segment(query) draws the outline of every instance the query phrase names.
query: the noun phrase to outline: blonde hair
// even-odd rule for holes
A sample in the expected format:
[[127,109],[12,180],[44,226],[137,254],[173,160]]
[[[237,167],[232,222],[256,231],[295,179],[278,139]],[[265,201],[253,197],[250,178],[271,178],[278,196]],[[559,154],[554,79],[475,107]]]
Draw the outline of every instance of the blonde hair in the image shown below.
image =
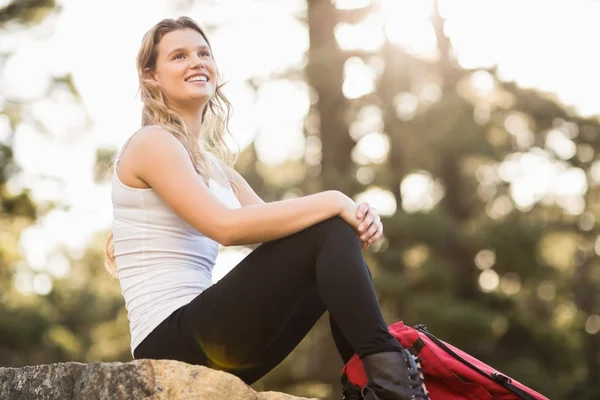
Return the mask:
[[[138,72],[140,96],[143,104],[142,115],[142,127],[153,125],[160,126],[172,133],[185,147],[197,172],[208,186],[210,175],[209,161],[206,152],[214,153],[224,164],[233,165],[237,160],[237,153],[233,153],[226,144],[223,136],[230,131],[228,126],[232,111],[232,106],[221,90],[220,78],[217,73],[216,92],[202,112],[202,121],[199,141],[194,133],[189,133],[183,120],[177,111],[170,106],[168,99],[155,81],[146,77],[145,73],[146,69],[155,70],[158,53],[158,44],[164,35],[175,30],[188,29],[193,29],[203,36],[212,52],[212,48],[206,35],[199,25],[188,17],[180,17],[176,20],[172,19],[163,19],[151,28],[144,36],[136,59]],[[113,238],[112,232],[105,243],[105,267],[111,276],[117,277]],[[226,177],[232,186],[238,185],[236,182]]]

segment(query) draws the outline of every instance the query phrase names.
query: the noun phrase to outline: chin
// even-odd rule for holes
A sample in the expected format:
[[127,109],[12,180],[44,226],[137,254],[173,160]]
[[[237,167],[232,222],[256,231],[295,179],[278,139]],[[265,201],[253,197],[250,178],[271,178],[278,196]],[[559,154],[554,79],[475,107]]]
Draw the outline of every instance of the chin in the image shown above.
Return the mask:
[[210,98],[214,96],[215,95],[215,91],[211,88],[196,88],[199,90],[188,91],[188,93],[190,97],[199,98]]
[[187,101],[192,101],[200,103],[208,103],[208,101],[214,96],[211,94],[207,94],[203,95],[192,95],[186,98]]

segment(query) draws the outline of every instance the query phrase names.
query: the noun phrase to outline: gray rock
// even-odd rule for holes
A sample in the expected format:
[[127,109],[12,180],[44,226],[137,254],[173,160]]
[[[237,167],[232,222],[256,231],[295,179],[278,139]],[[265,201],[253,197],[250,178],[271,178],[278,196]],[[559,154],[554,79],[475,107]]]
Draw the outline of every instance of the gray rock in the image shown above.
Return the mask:
[[146,399],[250,400],[309,400],[277,392],[256,392],[240,379],[230,374],[201,366],[193,366],[181,362],[168,360],[137,360],[127,363],[94,363],[86,364],[74,362],[13,368],[0,368],[0,400],[43,400]]

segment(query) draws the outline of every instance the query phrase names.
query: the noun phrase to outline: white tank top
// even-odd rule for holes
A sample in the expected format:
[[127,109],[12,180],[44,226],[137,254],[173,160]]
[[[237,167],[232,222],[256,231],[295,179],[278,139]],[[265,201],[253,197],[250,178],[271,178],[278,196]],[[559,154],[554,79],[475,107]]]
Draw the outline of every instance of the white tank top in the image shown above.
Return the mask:
[[[212,284],[212,272],[219,249],[219,243],[207,237],[192,227],[174,213],[151,188],[140,189],[127,186],[121,182],[116,172],[121,153],[129,142],[130,138],[123,146],[116,159],[113,171],[112,190],[114,251],[118,275],[128,314],[131,338],[131,350],[132,354],[141,341],[158,325],[177,309],[187,304]],[[230,185],[227,189],[211,178],[209,189],[227,208],[237,208],[241,206]],[[214,155],[207,153],[219,170],[223,172]]]

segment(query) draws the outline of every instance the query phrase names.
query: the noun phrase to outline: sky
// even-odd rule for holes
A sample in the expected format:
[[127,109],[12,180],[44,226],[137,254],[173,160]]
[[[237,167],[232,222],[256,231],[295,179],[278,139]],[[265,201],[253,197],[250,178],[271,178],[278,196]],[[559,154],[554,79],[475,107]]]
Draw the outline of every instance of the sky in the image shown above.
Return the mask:
[[[135,59],[143,33],[162,18],[186,14],[208,28],[208,33],[221,74],[228,83],[224,88],[234,107],[231,131],[242,148],[255,139],[260,159],[273,165],[290,158],[302,157],[305,145],[301,127],[309,105],[309,89],[305,83],[274,80],[255,93],[245,82],[249,77],[264,78],[293,66],[302,67],[308,44],[308,31],[293,15],[306,10],[303,0],[247,0],[197,1],[191,9],[176,9],[176,1],[156,0],[101,1],[57,0],[64,10],[31,31],[9,35],[0,44],[0,50],[17,49],[0,76],[0,103],[5,96],[28,101],[47,91],[49,78],[70,72],[82,100],[81,104],[65,91],[55,92],[50,99],[28,103],[27,111],[42,118],[50,134],[41,133],[36,126],[21,124],[16,134],[15,157],[24,172],[10,182],[12,192],[29,186],[36,201],[59,200],[71,206],[68,211],[54,210],[25,232],[20,242],[27,261],[17,279],[20,289],[43,293],[51,289],[50,276],[66,276],[69,263],[55,250],[58,244],[66,245],[74,255],[79,254],[93,232],[108,229],[111,222],[110,185],[93,183],[94,158],[97,147],[118,148],[141,125]],[[440,0],[440,11],[447,20],[447,31],[461,65],[469,68],[498,65],[500,78],[553,93],[584,116],[600,115],[600,104],[593,95],[600,93],[600,60],[594,52],[600,32],[600,2],[589,0]],[[382,8],[357,26],[339,25],[334,32],[341,48],[377,50],[385,36],[408,51],[425,58],[435,57],[435,37],[428,21],[432,1],[382,0]],[[559,187],[562,195],[575,199],[586,187],[575,171],[563,171],[541,154],[507,161],[502,174],[514,180],[513,195],[517,204],[525,208],[551,188],[558,173],[570,185]],[[444,192],[428,174],[411,174],[401,187],[406,203],[401,205],[405,211],[415,211],[422,207],[433,207]],[[352,58],[345,66],[344,95],[353,99],[373,90],[377,67]],[[376,132],[358,142],[357,157],[375,160],[383,158],[388,147],[384,135]],[[374,187],[356,199],[371,201],[382,214],[393,214],[397,206],[390,193]],[[243,249],[228,249],[220,253],[215,270],[216,281],[249,252]],[[569,139],[556,132],[548,146],[570,152]],[[368,0],[335,0],[340,9],[366,5]],[[7,121],[0,117],[0,140],[6,140]],[[475,84],[485,89],[489,79],[480,74]],[[538,175],[523,175],[522,171],[533,164]],[[564,206],[576,212],[579,206],[573,200]],[[527,133],[515,132],[527,141]],[[27,265],[37,272],[30,275]]]

